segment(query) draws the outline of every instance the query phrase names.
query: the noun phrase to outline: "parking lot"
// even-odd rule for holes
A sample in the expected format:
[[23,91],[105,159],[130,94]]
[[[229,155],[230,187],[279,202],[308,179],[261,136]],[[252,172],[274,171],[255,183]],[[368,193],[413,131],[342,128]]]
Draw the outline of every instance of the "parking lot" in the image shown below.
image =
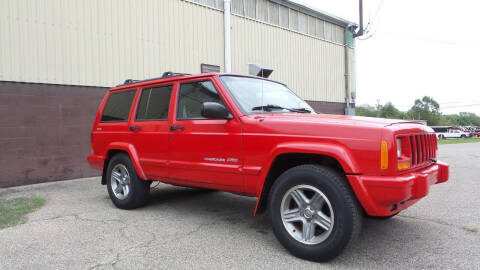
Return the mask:
[[339,257],[331,262],[321,264],[300,260],[287,253],[273,235],[266,215],[252,217],[255,199],[221,192],[208,192],[160,184],[153,192],[150,203],[147,207],[130,211],[123,211],[115,208],[108,197],[105,187],[99,184],[99,178],[92,178],[4,189],[0,189],[0,198],[37,195],[47,199],[47,205],[30,215],[27,224],[0,230],[0,269],[165,269],[169,268],[240,269],[269,268],[281,269],[356,268],[394,269],[417,268],[480,269],[480,143],[440,145],[439,159],[451,164],[450,182],[432,187],[429,196],[391,220],[382,221],[366,219],[360,238]]

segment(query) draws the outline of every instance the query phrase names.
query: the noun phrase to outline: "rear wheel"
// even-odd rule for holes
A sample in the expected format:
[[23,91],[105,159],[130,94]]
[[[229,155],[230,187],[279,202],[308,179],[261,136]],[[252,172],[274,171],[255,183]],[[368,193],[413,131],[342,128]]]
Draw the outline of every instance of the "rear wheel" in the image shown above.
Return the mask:
[[466,138],[466,135],[462,134],[461,137],[462,138]]
[[288,170],[275,181],[269,196],[269,212],[271,224],[275,235],[285,248],[297,257],[314,261],[328,261],[339,255],[349,243],[357,237],[361,229],[362,216],[360,207],[353,193],[341,175],[331,169],[316,165],[301,165]]
[[138,176],[128,155],[124,154],[118,154],[111,158],[108,166],[106,175],[107,189],[110,197],[115,206],[122,209],[133,209],[145,205],[148,200],[151,181],[144,181],[138,177]]

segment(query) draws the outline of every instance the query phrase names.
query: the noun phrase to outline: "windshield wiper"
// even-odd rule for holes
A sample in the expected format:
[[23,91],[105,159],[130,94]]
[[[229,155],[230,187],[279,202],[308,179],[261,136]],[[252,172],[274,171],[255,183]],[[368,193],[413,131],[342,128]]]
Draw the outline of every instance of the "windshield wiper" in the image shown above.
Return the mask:
[[274,109],[287,110],[291,112],[306,113],[310,113],[311,111],[305,108],[285,108],[277,105],[267,104],[269,105],[257,106],[252,108],[251,110],[254,111],[259,110],[270,111]]

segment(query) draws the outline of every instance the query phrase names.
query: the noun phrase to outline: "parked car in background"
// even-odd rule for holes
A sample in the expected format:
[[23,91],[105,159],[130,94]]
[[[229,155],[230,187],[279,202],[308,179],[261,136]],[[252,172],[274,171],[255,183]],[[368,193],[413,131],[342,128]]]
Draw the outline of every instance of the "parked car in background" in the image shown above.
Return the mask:
[[457,138],[463,138],[472,137],[472,133],[464,131],[463,129],[459,127],[447,126],[432,126],[431,128],[434,130],[436,135],[438,139]]

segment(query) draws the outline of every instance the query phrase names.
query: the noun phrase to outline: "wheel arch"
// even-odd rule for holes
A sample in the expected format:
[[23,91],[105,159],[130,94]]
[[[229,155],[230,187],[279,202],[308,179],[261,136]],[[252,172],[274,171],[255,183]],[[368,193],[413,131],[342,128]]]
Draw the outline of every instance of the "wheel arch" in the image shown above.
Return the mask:
[[[336,145],[303,145],[300,149],[298,143],[293,150],[291,147],[283,147],[284,151],[278,150],[267,167],[268,170],[263,178],[265,180],[258,187],[256,208],[255,206],[254,215],[265,211],[270,190],[276,180],[282,173],[291,168],[305,164],[315,164],[331,168],[342,175],[355,173],[359,173],[360,171],[349,152],[343,147]],[[351,189],[352,188],[348,180],[345,177],[345,180]]]
[[102,174],[101,184],[104,185],[106,184],[106,172],[111,158],[117,154],[122,153],[127,154],[132,162],[137,173],[140,178],[144,180],[148,180],[141,166],[137,152],[135,148],[132,144],[124,143],[112,143],[106,148],[108,149],[105,154],[104,164]]

